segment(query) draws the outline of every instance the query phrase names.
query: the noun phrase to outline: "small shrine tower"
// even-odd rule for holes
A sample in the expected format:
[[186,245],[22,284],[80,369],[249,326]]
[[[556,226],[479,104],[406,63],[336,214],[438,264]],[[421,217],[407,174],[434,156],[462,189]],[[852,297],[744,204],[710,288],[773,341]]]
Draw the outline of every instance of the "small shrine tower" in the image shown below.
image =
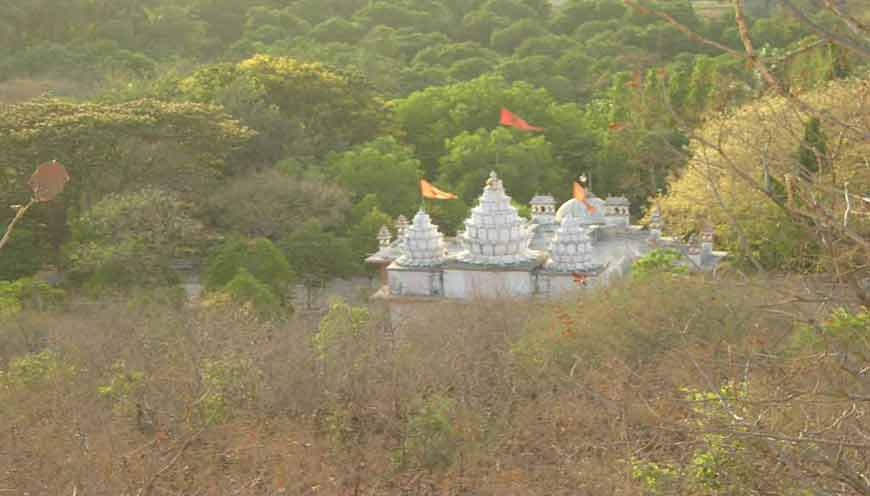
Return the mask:
[[608,196],[605,201],[605,217],[606,225],[610,226],[627,228],[630,224],[630,203],[628,199],[622,196],[612,197],[613,196]]
[[556,202],[553,196],[547,195],[535,195],[529,203],[532,216],[531,222],[539,224],[544,224],[555,223],[556,206]]
[[420,209],[415,216],[411,225],[407,229],[401,247],[402,255],[387,269],[391,294],[399,296],[440,296],[444,293],[440,269],[446,260],[446,247],[443,236],[435,225],[431,223],[430,217],[424,210]]

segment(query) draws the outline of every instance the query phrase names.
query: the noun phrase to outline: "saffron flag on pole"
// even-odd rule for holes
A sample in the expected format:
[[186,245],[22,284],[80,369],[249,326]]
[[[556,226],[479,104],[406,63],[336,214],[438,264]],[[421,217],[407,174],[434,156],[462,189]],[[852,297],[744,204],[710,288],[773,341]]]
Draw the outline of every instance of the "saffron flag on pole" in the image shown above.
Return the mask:
[[420,183],[421,193],[423,197],[429,199],[445,200],[458,199],[457,195],[440,190],[424,179],[420,179]]
[[573,194],[574,198],[584,204],[588,212],[593,213],[597,210],[588,200],[586,189],[578,182],[576,180],[573,184]]
[[505,108],[501,108],[500,124],[505,126],[512,127],[525,131],[543,131],[544,129],[540,127],[530,125],[530,124],[518,116],[514,114]]

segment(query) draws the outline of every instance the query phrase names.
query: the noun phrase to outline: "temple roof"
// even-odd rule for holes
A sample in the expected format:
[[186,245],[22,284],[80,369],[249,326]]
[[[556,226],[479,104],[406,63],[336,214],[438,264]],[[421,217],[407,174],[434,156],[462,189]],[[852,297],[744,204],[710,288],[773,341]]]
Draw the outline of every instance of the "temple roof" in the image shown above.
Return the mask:
[[605,201],[606,205],[613,206],[630,206],[630,201],[626,197],[620,196],[612,197],[614,196],[608,196]]
[[556,201],[554,197],[550,195],[536,195],[530,200],[529,205],[555,205]]
[[382,247],[375,253],[365,259],[365,263],[376,264],[387,264],[392,262],[403,255],[403,253],[400,247],[395,243],[389,246]]

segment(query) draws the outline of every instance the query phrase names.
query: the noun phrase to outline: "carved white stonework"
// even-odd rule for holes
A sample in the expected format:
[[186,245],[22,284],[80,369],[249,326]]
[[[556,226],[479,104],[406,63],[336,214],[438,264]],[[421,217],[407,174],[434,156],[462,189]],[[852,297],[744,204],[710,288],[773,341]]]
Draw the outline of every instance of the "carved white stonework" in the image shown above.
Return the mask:
[[440,265],[445,261],[446,249],[443,237],[426,212],[420,210],[415,216],[411,225],[406,231],[402,245],[403,255],[395,262],[399,265],[409,267],[426,267]]
[[664,227],[660,208],[657,204],[650,218],[649,229],[649,237],[653,240],[657,240],[661,238]]
[[701,253],[703,257],[708,257],[712,256],[713,251],[714,247],[714,239],[715,233],[713,225],[709,222],[705,223],[705,224],[701,234]]
[[584,271],[593,268],[592,259],[592,244],[589,234],[589,226],[582,217],[567,216],[562,221],[549,248],[550,256],[545,266],[549,271],[570,272]]
[[608,226],[621,227],[628,227],[630,224],[630,203],[627,198],[620,196],[615,197],[609,196],[605,202],[605,221]]
[[388,228],[385,224],[380,230],[377,237],[379,244],[380,248],[385,248],[389,247],[392,241],[392,235]]
[[472,209],[471,215],[465,222],[465,229],[460,238],[463,249],[455,258],[459,261],[472,264],[491,265],[514,265],[533,261],[538,258],[538,253],[529,249],[531,233],[524,220],[518,214],[516,208],[512,206],[510,197],[505,193],[502,182],[494,172],[492,172],[476,207]]
[[445,239],[424,211],[418,212],[411,225],[403,216],[395,221],[396,238],[391,239],[390,229],[382,229],[378,234],[379,250],[365,260],[384,270],[384,287],[375,295],[402,305],[437,299],[474,300],[480,298],[550,297],[588,287],[604,287],[612,279],[628,273],[634,261],[657,246],[674,248],[687,255],[694,270],[712,271],[726,254],[713,250],[713,228],[707,224],[698,237],[688,244],[661,236],[664,224],[659,206],[654,205],[647,231],[640,226],[630,224],[630,203],[625,197],[609,196],[605,201],[588,191],[587,201],[569,200],[556,211],[556,200],[550,195],[538,195],[531,200],[532,219],[527,221],[519,216],[498,177],[493,172],[477,204],[456,237]]
[[404,237],[406,233],[409,226],[409,222],[407,218],[403,215],[399,215],[395,223],[395,227],[397,232],[397,238],[401,241]]
[[529,202],[532,218],[532,223],[539,224],[556,224],[555,213],[556,215],[556,201],[551,195],[537,195]]

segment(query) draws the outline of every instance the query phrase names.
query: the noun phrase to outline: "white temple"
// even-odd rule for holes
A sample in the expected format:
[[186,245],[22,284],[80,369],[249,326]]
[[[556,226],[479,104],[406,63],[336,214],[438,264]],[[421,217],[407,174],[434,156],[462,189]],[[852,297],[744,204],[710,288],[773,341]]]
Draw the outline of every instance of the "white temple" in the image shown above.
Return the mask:
[[655,211],[649,230],[630,224],[628,199],[621,197],[609,197],[603,200],[590,193],[586,203],[572,198],[557,209],[552,195],[535,196],[530,202],[532,217],[529,221],[519,215],[498,176],[492,172],[478,201],[456,238],[446,239],[421,208],[410,225],[403,216],[396,223],[397,238],[393,241],[386,226],[379,234],[380,250],[366,260],[382,269],[382,287],[376,296],[393,300],[447,299],[468,300],[483,298],[552,297],[574,290],[605,284],[610,278],[627,273],[633,261],[655,248],[663,246],[678,249],[687,254],[687,262],[702,270],[712,269],[724,253],[713,251],[712,232],[705,228],[701,247],[685,246],[662,236],[662,217]]

